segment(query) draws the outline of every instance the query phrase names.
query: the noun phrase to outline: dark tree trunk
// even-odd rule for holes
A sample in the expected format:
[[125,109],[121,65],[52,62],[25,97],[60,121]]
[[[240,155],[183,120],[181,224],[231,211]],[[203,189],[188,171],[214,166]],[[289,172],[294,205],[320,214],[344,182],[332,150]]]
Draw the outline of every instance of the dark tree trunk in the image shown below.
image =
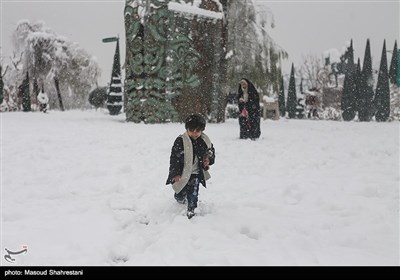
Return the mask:
[[4,88],[3,77],[2,68],[0,64],[0,104],[2,104],[3,100],[3,86]]
[[26,76],[26,77],[21,87],[22,87],[22,101],[23,111],[26,112],[31,111],[31,103],[29,87],[29,75],[27,71]]
[[60,110],[63,111],[65,110],[63,104],[61,95],[59,87],[59,82],[57,77],[54,77],[55,86],[56,88],[57,94],[59,101]]

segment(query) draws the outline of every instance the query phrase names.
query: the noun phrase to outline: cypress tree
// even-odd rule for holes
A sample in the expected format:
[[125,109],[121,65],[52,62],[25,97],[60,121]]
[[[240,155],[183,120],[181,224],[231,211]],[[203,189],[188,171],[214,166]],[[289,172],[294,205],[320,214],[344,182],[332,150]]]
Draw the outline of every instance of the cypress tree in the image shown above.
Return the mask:
[[358,111],[359,121],[370,121],[372,116],[373,108],[373,100],[374,96],[373,83],[372,62],[371,57],[370,42],[368,38],[367,41],[364,58],[363,67],[361,74],[360,83],[360,97]]
[[278,96],[279,110],[281,117],[285,117],[286,109],[285,103],[284,86],[284,82],[282,74],[280,80],[280,85],[279,92]]
[[376,121],[380,122],[385,121],[389,118],[390,112],[390,99],[389,78],[387,66],[386,45],[386,41],[384,40],[380,65],[377,84],[374,103],[376,111],[375,116]]
[[349,48],[348,51],[348,61],[349,65],[353,65],[354,63],[354,54],[353,41],[351,38],[351,43]]
[[399,74],[398,71],[398,54],[397,41],[395,41],[394,50],[393,48],[391,63],[389,73],[389,77],[390,81],[392,84],[396,84],[397,82],[397,78]]
[[355,75],[355,93],[354,91],[355,99],[355,111],[358,111],[359,113],[361,106],[361,88],[360,90],[361,82],[361,67],[360,58],[358,58]]
[[353,42],[351,39],[351,44],[348,50],[348,61],[346,67],[344,83],[343,90],[341,105],[342,112],[342,116],[345,121],[349,121],[353,120],[356,114],[356,92],[357,88],[356,81],[356,67],[354,64]]
[[294,64],[292,63],[290,79],[289,84],[287,102],[287,110],[289,118],[295,118],[296,116],[297,99],[295,82],[294,71]]
[[30,97],[29,80],[29,75],[27,71],[26,76],[26,77],[22,84],[22,101],[23,111],[26,112],[31,111],[31,101]]
[[353,120],[356,114],[355,93],[356,95],[356,72],[354,64],[353,66],[353,70],[348,72],[345,76],[343,90],[341,105],[342,112],[342,116],[345,121],[349,121]]
[[122,91],[121,72],[120,61],[119,42],[119,38],[117,41],[116,48],[114,56],[111,80],[107,101],[107,107],[111,115],[118,115],[121,109],[123,104],[122,99]]

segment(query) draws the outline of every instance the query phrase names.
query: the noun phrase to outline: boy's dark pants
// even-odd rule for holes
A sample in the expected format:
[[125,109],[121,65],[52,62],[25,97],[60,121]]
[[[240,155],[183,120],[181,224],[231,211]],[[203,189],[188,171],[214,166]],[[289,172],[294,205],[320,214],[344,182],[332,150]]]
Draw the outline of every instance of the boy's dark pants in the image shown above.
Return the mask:
[[188,204],[188,210],[189,208],[193,209],[197,207],[198,198],[199,192],[199,179],[197,174],[195,174],[190,177],[189,181],[181,191],[177,194],[175,192],[174,196],[177,201],[181,203],[184,202],[185,198],[187,198]]

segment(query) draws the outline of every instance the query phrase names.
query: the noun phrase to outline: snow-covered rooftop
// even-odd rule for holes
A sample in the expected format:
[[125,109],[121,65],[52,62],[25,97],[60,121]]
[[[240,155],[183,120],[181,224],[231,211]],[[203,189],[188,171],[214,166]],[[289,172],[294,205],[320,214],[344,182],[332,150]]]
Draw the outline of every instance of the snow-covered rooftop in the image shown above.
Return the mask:
[[168,5],[168,9],[172,11],[194,15],[211,18],[216,19],[222,19],[223,17],[223,13],[210,11],[200,8],[193,3],[194,4],[186,3],[170,2]]

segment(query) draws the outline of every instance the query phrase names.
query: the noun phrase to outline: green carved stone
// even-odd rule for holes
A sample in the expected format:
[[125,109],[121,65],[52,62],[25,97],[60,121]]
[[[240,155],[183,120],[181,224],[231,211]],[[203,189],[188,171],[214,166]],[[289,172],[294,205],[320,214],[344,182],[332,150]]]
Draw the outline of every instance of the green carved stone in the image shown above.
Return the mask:
[[[200,79],[194,73],[195,68],[198,64],[200,55],[193,47],[189,28],[183,28],[182,24],[178,25],[174,13],[168,9],[168,5],[172,0],[159,1],[155,0],[143,1],[127,0],[124,11],[126,36],[126,73],[125,102],[126,121],[152,123],[157,123],[177,120],[177,113],[172,103],[172,99],[180,95],[185,89],[199,87]],[[179,19],[181,24],[186,19]],[[193,2],[189,0],[185,3]]]

